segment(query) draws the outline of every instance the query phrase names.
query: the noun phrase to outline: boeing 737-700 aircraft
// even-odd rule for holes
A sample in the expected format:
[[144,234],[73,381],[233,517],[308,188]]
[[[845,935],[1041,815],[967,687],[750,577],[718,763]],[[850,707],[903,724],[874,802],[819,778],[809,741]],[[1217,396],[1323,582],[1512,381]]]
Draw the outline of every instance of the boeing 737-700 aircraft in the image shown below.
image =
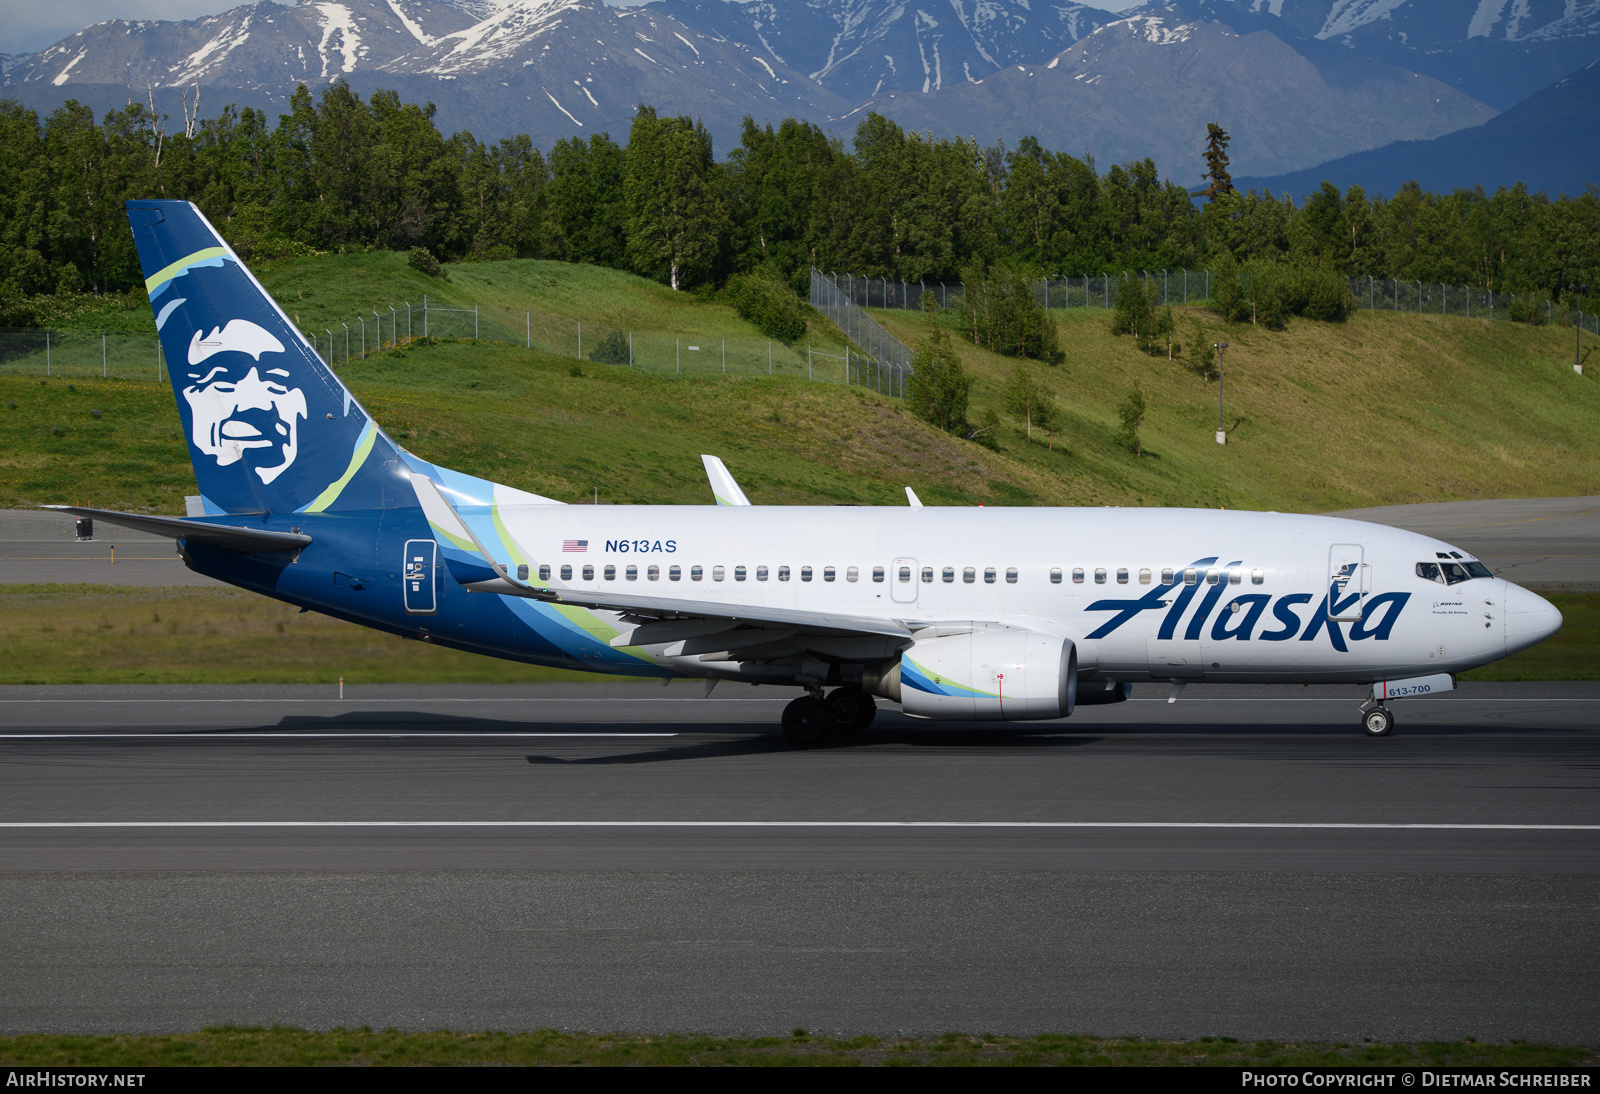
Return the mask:
[[1391,731],[1390,699],[1451,689],[1455,674],[1526,648],[1558,631],[1562,617],[1545,599],[1502,580],[1451,544],[1374,524],[1317,516],[1175,508],[751,507],[724,469],[716,507],[571,505],[443,468],[405,451],[374,421],[200,212],[186,201],[129,201],[127,208],[202,499],[203,515],[180,519],[58,507],[173,538],[190,569],[267,596],[405,637],[524,662],[630,676],[738,681],[800,688],[783,715],[783,731],[799,745],[866,728],[880,696],[914,717],[1001,722],[1068,717],[1076,706],[1121,701],[1135,682],[1210,682],[1371,684],[1360,723],[1374,737]]

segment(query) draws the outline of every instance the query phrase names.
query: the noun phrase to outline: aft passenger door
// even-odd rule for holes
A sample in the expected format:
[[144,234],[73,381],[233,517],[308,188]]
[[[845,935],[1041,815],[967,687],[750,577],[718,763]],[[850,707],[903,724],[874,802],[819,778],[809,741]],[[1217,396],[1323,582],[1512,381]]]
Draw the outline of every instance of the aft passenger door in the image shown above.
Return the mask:
[[437,610],[437,542],[432,539],[412,539],[405,542],[402,575],[405,609],[408,614],[435,614]]
[[913,558],[896,558],[891,569],[891,593],[893,601],[901,603],[913,603],[917,600],[918,590],[918,573],[917,560]]
[[1335,544],[1330,548],[1327,572],[1328,579],[1330,619],[1341,622],[1354,622],[1362,620],[1366,599],[1370,591],[1369,569],[1364,563],[1364,551],[1361,545],[1347,544]]

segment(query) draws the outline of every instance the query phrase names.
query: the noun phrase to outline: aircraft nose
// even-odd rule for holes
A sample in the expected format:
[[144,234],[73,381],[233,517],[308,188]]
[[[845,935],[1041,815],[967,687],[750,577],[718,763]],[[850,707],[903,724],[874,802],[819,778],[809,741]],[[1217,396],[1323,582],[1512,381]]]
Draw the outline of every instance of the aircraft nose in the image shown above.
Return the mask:
[[1555,634],[1562,627],[1563,617],[1556,607],[1539,595],[1508,582],[1505,589],[1505,605],[1504,609],[1506,650],[1508,654],[1530,647]]

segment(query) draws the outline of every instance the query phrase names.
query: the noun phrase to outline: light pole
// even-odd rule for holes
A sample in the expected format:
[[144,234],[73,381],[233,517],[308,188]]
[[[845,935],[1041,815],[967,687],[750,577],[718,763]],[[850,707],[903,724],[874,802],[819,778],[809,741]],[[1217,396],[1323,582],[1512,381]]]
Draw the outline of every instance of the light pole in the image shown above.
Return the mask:
[[1582,375],[1581,343],[1582,319],[1582,297],[1589,287],[1585,284],[1574,284],[1569,286],[1569,290],[1575,292],[1577,299],[1577,322],[1575,332],[1575,355],[1574,370],[1578,375]]
[[1220,445],[1226,445],[1226,433],[1223,423],[1223,363],[1225,352],[1229,344],[1225,342],[1211,344],[1218,351],[1219,387],[1219,410],[1218,425],[1216,435],[1216,442]]

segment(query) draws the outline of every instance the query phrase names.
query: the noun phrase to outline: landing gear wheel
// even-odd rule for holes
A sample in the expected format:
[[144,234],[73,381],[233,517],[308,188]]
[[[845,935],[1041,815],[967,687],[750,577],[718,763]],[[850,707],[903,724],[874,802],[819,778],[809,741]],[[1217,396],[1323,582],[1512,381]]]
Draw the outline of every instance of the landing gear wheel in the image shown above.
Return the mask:
[[857,733],[865,730],[875,718],[876,706],[871,697],[858,687],[844,686],[833,691],[824,702],[834,731],[840,733]]
[[822,743],[829,737],[833,728],[827,709],[822,701],[804,695],[788,704],[783,712],[781,724],[783,733],[793,744],[803,747],[809,747]]
[[1367,736],[1374,737],[1381,737],[1389,734],[1394,727],[1394,716],[1384,707],[1374,707],[1364,713],[1362,721],[1363,728]]

